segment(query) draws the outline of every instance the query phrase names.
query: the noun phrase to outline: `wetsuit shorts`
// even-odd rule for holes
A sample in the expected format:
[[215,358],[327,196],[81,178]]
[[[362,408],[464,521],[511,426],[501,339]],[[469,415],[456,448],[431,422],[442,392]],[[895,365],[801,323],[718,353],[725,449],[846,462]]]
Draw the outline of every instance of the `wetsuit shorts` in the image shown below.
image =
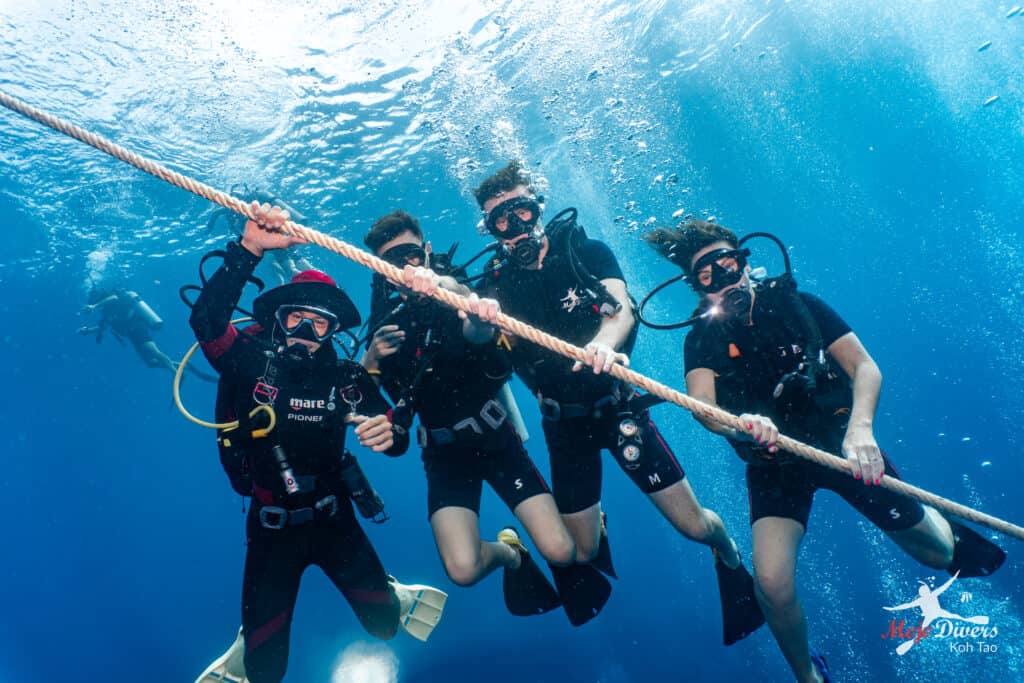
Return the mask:
[[515,429],[506,421],[497,430],[480,439],[467,439],[444,445],[427,445],[422,454],[428,487],[428,518],[442,507],[461,507],[470,509],[479,514],[483,481],[487,482],[512,511],[522,502],[536,495],[551,492],[546,482],[529,457]]
[[242,620],[246,649],[244,663],[251,683],[277,683],[283,679],[288,660],[291,620],[302,574],[309,565],[317,565],[343,594],[366,631],[378,638],[388,639],[396,635],[399,619],[399,604],[387,581],[387,574],[372,546],[355,518],[350,500],[339,497],[337,513],[331,518],[281,529],[265,529],[259,521],[259,504],[253,504],[247,522],[247,543],[242,596]]
[[[800,523],[806,530],[815,491],[819,489],[828,489],[838,494],[876,526],[885,531],[899,531],[911,528],[924,518],[924,509],[921,503],[878,486],[869,486],[849,475],[806,460],[799,460],[777,466],[747,465],[747,476],[751,524],[762,518],[771,516],[792,519]],[[900,479],[890,460],[882,454],[885,461],[885,476]]]
[[601,497],[602,464],[601,451],[605,449],[611,452],[620,466],[640,490],[649,495],[664,489],[682,480],[685,474],[680,464],[646,412],[637,418],[642,440],[642,454],[636,463],[624,461],[619,444],[619,418],[615,413],[604,414],[596,418],[584,417],[542,422],[550,457],[552,488],[559,511],[564,514],[579,512],[599,502]]

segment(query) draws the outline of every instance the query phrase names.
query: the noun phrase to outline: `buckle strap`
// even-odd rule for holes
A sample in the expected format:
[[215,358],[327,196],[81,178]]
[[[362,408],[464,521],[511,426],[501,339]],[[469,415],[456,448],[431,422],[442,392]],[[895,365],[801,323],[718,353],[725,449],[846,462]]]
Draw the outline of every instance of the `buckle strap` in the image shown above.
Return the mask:
[[543,419],[551,421],[558,421],[583,417],[599,417],[605,408],[615,406],[622,402],[623,398],[620,386],[616,385],[615,391],[590,403],[562,403],[538,393],[540,411]]
[[654,406],[665,402],[665,399],[659,397],[653,394],[636,394],[631,398],[628,401],[630,411],[635,414],[640,414]]
[[276,506],[262,506],[259,510],[260,525],[267,529],[280,530],[288,526],[296,526],[310,523],[318,519],[334,517],[338,511],[338,504],[336,496],[332,494],[320,499],[311,507],[296,508],[292,509]]
[[483,436],[489,431],[495,431],[503,425],[507,418],[507,411],[501,403],[491,398],[482,406],[477,416],[470,416],[456,423],[452,427],[429,429],[420,424],[417,431],[418,442],[421,447],[429,445],[441,446],[451,444],[461,439],[479,437]]

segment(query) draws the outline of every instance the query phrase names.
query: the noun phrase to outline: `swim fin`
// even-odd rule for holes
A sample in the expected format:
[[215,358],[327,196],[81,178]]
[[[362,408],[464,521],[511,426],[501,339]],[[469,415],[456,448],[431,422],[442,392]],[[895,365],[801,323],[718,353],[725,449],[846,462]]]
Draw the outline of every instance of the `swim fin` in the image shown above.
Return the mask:
[[393,576],[389,576],[389,582],[399,600],[400,606],[400,626],[411,636],[421,641],[426,641],[440,620],[448,597],[446,593],[432,587],[423,585],[404,585],[398,582]]
[[236,639],[230,648],[210,665],[197,679],[195,683],[248,683],[244,663],[245,642],[240,628]]
[[947,517],[953,533],[955,543],[952,564],[946,569],[951,575],[959,572],[960,578],[987,576],[998,570],[1006,559],[1006,554],[1004,550],[969,527],[953,519]]
[[[833,682],[827,662],[823,655],[811,652],[811,657],[812,663],[817,671],[821,676],[824,683],[833,683]],[[907,641],[912,643],[915,641]]]
[[558,594],[522,543],[516,530],[511,527],[507,527],[498,534],[498,541],[511,546],[519,552],[522,562],[518,569],[505,568],[503,579],[503,591],[506,605],[510,613],[517,616],[531,616],[548,612],[562,605]]
[[612,588],[610,583],[593,564],[573,564],[566,567],[557,567],[549,564],[566,615],[573,626],[580,626],[597,616],[609,598]]
[[618,579],[617,574],[614,568],[608,538],[606,518],[606,514],[602,511],[601,516],[601,537],[599,543],[598,555],[589,563],[611,578]]
[[735,569],[729,569],[720,558],[717,552],[713,550],[722,611],[723,627],[723,641],[726,646],[731,645],[747,637],[766,622],[756,598],[753,579],[742,563]]

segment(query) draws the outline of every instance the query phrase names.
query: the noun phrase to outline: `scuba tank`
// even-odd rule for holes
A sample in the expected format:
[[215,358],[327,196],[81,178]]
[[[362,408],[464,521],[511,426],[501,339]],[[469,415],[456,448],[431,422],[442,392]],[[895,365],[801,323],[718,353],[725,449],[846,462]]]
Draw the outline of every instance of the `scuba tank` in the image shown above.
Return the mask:
[[162,320],[156,313],[136,292],[125,290],[123,293],[128,302],[128,308],[132,316],[142,319],[150,329],[155,331],[161,328],[163,324]]

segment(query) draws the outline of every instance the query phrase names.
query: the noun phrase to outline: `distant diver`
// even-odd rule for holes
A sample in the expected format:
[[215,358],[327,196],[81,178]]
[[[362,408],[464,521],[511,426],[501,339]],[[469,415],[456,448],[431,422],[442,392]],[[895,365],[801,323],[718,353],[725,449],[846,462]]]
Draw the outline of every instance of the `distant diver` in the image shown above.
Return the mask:
[[[156,313],[136,292],[121,288],[108,288],[93,286],[88,296],[88,304],[80,311],[84,316],[99,312],[98,324],[81,326],[77,332],[82,335],[95,335],[96,344],[102,342],[105,333],[108,329],[119,342],[123,343],[126,338],[147,367],[165,369],[174,375],[179,365],[159,349],[150,334],[163,326],[163,321]],[[187,369],[194,375],[205,381],[215,383],[218,378],[191,366]]]
[[[836,492],[919,563],[962,576],[988,576],[1006,559],[1003,550],[969,528],[912,499],[878,486],[883,477],[899,477],[875,440],[873,427],[882,373],[849,325],[820,298],[797,289],[784,244],[769,233],[753,233],[740,240],[733,232],[714,223],[700,220],[649,232],[645,237],[659,253],[684,271],[673,280],[684,279],[701,298],[697,311],[679,326],[692,326],[684,344],[685,387],[691,397],[740,415],[749,432],[728,427],[694,414],[707,429],[725,437],[745,462],[758,599],[778,644],[798,681],[830,680],[823,658],[808,649],[806,619],[796,592],[796,553],[805,534],[815,492],[820,488]],[[757,277],[748,263],[749,250],[743,246],[752,236],[772,239],[782,251],[786,272],[777,277]],[[776,443],[780,433],[830,452],[844,454],[854,477],[778,450]]]
[[[764,623],[749,573],[744,567],[734,541],[717,513],[700,505],[681,466],[650,417],[649,408],[661,400],[642,394],[608,374],[614,364],[628,365],[637,334],[637,317],[619,263],[605,242],[588,238],[576,219],[576,209],[565,209],[544,225],[541,220],[544,206],[524,168],[515,160],[482,182],[474,194],[482,213],[481,226],[499,242],[479,288],[480,295],[496,298],[506,314],[585,349],[586,363],[572,361],[526,340],[511,338],[512,358],[517,373],[538,400],[550,459],[552,491],[559,509],[576,543],[578,565],[554,572],[557,587],[578,580],[572,573],[588,563],[614,577],[605,518],[601,508],[602,451],[608,450],[624,473],[680,534],[713,549],[723,614],[723,641],[729,645],[747,636]],[[590,600],[564,604],[572,619],[584,619],[608,599],[608,590],[594,582]]]
[[370,376],[357,362],[339,359],[332,343],[333,335],[360,325],[360,315],[347,295],[324,273],[313,270],[298,273],[286,284],[262,292],[253,303],[254,324],[240,329],[230,322],[243,290],[265,251],[283,249],[303,241],[282,233],[288,212],[252,203],[259,222],[247,221],[240,242],[229,243],[223,264],[206,283],[192,309],[191,325],[206,357],[221,375],[217,399],[217,423],[234,425],[218,430],[219,455],[235,492],[253,497],[246,524],[247,547],[242,590],[242,637],[198,679],[204,683],[248,676],[250,683],[279,683],[286,672],[292,615],[302,573],[311,565],[318,565],[348,601],[365,630],[377,638],[391,639],[400,627],[418,639],[426,640],[440,619],[447,595],[428,586],[404,586],[388,575],[354,514],[353,501],[365,518],[384,519],[382,503],[344,443],[349,424],[362,446],[381,453],[404,448],[408,436],[395,433],[387,414],[389,407]]

